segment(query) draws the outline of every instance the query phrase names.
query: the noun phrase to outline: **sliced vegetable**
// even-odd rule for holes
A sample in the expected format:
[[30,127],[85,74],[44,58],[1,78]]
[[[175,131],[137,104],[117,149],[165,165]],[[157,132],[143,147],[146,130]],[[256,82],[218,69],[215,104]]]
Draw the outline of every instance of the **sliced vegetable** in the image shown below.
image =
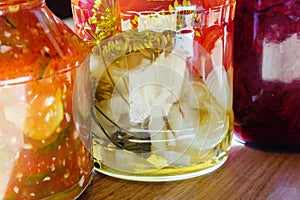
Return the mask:
[[30,96],[29,110],[24,126],[24,134],[29,137],[33,139],[40,140],[49,138],[57,129],[64,118],[64,114],[62,100],[62,91],[59,89],[48,87],[48,84],[38,84],[33,86],[31,91],[27,92],[32,92]]

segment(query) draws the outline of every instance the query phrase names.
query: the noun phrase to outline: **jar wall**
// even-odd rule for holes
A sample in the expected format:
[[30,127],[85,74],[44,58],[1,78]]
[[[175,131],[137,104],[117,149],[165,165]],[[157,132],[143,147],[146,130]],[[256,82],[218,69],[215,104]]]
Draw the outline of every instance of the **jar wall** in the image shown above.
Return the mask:
[[232,97],[232,76],[233,66],[232,62],[234,1],[133,1],[129,2],[108,0],[96,3],[92,0],[72,1],[75,26],[75,30],[90,46],[93,53],[91,61],[92,79],[95,84],[94,112],[92,129],[93,135],[93,146],[96,170],[107,175],[125,179],[143,181],[171,181],[189,178],[205,174],[215,170],[226,161],[231,145],[233,126]]
[[89,59],[89,50],[85,43],[78,37],[59,19],[48,9],[42,1],[19,1],[24,3],[7,6],[1,5],[0,28],[1,51],[0,58],[0,177],[1,184],[0,189],[0,199],[42,199],[46,198],[65,199],[73,199],[83,191],[90,181],[92,176],[93,162],[91,153],[90,120]]

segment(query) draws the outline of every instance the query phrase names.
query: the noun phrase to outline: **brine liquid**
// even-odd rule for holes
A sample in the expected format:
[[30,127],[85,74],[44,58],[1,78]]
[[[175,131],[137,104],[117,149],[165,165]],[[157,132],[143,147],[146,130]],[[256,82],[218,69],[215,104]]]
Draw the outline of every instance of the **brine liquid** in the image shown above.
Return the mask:
[[[216,163],[225,161],[230,145],[233,123],[232,112],[230,106],[230,90],[228,86],[227,73],[223,68],[213,70],[206,78],[192,74],[187,65],[188,60],[180,50],[170,51],[154,49],[146,49],[142,51],[137,51],[120,56],[103,71],[97,86],[95,97],[95,111],[98,124],[94,141],[94,155],[97,161],[96,166],[101,171],[105,173],[119,174],[123,178],[130,174],[132,180],[136,176],[150,176],[149,180],[168,175],[179,176],[186,173],[205,173],[213,169]],[[221,75],[225,79],[218,79]],[[220,80],[225,81],[220,84]]]

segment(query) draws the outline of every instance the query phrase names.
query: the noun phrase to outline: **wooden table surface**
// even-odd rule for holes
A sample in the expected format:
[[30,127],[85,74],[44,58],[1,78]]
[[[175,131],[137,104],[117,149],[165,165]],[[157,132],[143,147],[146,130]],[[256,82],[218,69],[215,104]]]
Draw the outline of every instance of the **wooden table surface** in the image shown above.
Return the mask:
[[228,158],[225,164],[217,170],[209,174],[199,177],[180,181],[168,182],[140,182],[123,180],[114,178],[95,172],[94,177],[91,184],[78,200],[137,200],[192,200],[196,199],[211,200],[234,200],[238,199],[245,200],[300,200],[300,153],[292,152],[273,152],[256,149],[236,143],[234,143]]

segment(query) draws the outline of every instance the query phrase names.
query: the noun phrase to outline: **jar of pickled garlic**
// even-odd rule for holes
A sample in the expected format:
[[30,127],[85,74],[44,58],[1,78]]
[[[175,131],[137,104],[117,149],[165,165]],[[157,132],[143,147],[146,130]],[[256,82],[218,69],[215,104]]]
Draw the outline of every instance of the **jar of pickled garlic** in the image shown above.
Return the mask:
[[300,149],[300,27],[300,0],[266,0],[258,1],[238,0],[235,20],[234,73],[234,95],[235,133],[242,142],[256,146],[269,148]]
[[90,46],[93,53],[91,58],[92,82],[95,82],[94,108],[92,125],[93,139],[93,153],[95,161],[95,169],[100,172],[114,177],[131,180],[146,181],[170,181],[184,179],[202,175],[214,171],[226,161],[230,149],[233,127],[232,96],[232,70],[233,24],[235,1],[195,0],[165,0],[159,1],[137,0],[133,1],[111,0],[100,1],[88,0],[72,0],[74,16],[75,30]]
[[91,152],[90,121],[89,58],[89,50],[86,44],[46,7],[44,0],[0,0],[0,145],[0,199],[73,199],[80,195],[89,183],[92,177],[93,161]]

